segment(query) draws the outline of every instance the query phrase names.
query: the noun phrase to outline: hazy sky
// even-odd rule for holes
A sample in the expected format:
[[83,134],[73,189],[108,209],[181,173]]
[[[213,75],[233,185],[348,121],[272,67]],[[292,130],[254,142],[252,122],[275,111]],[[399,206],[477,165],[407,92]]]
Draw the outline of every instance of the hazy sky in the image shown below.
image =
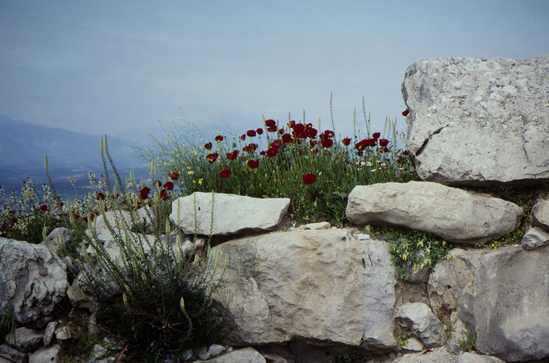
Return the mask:
[[323,129],[331,128],[329,100],[332,91],[336,133],[351,135],[353,108],[360,117],[362,97],[376,129],[382,127],[385,116],[398,117],[401,131],[405,130],[404,109],[400,88],[406,68],[416,60],[437,57],[496,57],[526,59],[549,53],[549,1],[504,1],[384,1],[278,1],[274,0],[178,1],[58,1],[0,0],[0,114],[16,119],[91,134],[129,134],[133,128],[157,129],[159,119],[168,129],[172,121],[181,122],[182,114],[189,122],[220,122],[220,115],[235,133],[260,125],[262,116],[286,121],[289,113],[299,121],[306,110],[307,121],[317,123],[320,116]]

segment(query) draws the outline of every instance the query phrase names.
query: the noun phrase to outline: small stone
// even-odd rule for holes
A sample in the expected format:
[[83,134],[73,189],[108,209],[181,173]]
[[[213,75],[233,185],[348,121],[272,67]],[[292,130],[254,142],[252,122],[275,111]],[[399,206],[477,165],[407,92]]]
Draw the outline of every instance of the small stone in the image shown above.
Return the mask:
[[79,337],[79,336],[75,329],[68,325],[64,326],[55,330],[55,334],[58,342],[64,349],[68,349],[75,345]]
[[57,344],[55,344],[50,347],[43,347],[39,349],[35,352],[29,356],[29,363],[46,363],[44,362],[53,363],[63,363],[63,349]]
[[4,345],[0,345],[0,363],[4,363],[4,361],[9,362],[13,362],[22,363],[25,359],[27,355],[26,353],[21,352],[6,344],[2,344]]
[[198,353],[198,357],[203,360],[204,360],[216,357],[223,353],[227,351],[226,347],[215,344],[213,344],[208,348],[204,347],[199,350]]
[[521,241],[521,244],[524,249],[532,249],[540,247],[549,244],[549,232],[539,227],[532,227],[525,233]]
[[42,343],[43,338],[43,334],[40,334],[33,330],[23,327],[17,329],[13,332],[6,336],[6,342],[13,347],[22,352],[29,352],[39,347]]
[[409,338],[406,342],[406,345],[402,346],[402,348],[403,350],[412,351],[418,352],[423,350],[423,345],[420,341],[415,338],[411,337],[413,338]]
[[58,323],[56,322],[51,322],[47,325],[43,338],[43,343],[46,347],[50,345],[54,333]]

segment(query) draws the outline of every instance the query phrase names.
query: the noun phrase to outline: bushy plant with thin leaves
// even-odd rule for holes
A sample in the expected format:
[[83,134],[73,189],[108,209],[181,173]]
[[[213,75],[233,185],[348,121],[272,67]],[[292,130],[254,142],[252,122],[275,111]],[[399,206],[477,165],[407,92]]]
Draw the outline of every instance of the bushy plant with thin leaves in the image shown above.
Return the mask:
[[[82,247],[75,262],[80,272],[80,276],[75,276],[86,293],[94,297],[96,315],[108,333],[123,343],[125,354],[129,361],[149,362],[161,362],[168,356],[178,356],[186,350],[223,342],[219,327],[223,313],[212,310],[213,294],[220,280],[213,280],[215,271],[226,262],[219,261],[219,256],[212,252],[208,244],[203,255],[185,256],[179,234],[174,245],[168,240],[175,229],[168,219],[173,188],[171,182],[162,183],[158,181],[149,186],[143,183],[138,186],[131,173],[128,187],[121,187],[121,180],[108,153],[106,137],[104,147],[102,141],[101,154],[104,163],[105,175],[99,189],[95,190],[89,212],[85,219],[76,217],[87,208],[81,205],[76,206],[68,199],[64,207],[73,230],[79,230],[78,236],[83,239]],[[101,215],[119,250],[119,257],[110,255],[97,234],[93,221],[97,214]],[[126,211],[130,213],[131,223],[122,218],[114,224],[108,222],[106,211]],[[140,224],[136,211],[143,206],[151,225],[150,232],[155,235],[145,236],[144,224]],[[114,187],[111,186],[105,159],[109,161],[116,177]],[[155,180],[154,162],[151,168],[151,177]],[[83,221],[88,231],[83,231]]]

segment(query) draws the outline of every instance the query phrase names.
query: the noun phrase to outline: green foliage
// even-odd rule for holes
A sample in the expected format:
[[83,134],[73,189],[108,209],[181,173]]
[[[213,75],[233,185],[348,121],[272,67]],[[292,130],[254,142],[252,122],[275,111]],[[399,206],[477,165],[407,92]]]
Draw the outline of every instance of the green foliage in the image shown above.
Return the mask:
[[[300,124],[290,120],[286,123],[270,120],[263,120],[263,128],[248,131],[242,135],[214,135],[203,133],[193,125],[179,133],[169,133],[165,143],[152,138],[152,148],[140,148],[141,156],[147,160],[156,160],[164,175],[174,172],[179,174],[178,185],[184,194],[212,191],[257,197],[286,198],[291,199],[290,210],[299,221],[311,221],[328,220],[335,224],[344,221],[348,195],[355,186],[387,182],[405,182],[418,179],[414,169],[413,156],[396,148],[397,143],[396,120],[385,120],[389,139],[384,139],[377,133],[375,138],[367,132],[367,139],[361,140],[358,134],[350,138],[336,138],[334,130],[319,131],[304,119]],[[304,176],[310,174],[314,175],[314,181],[305,182]],[[372,140],[372,146],[364,146],[361,141]],[[365,118],[365,123],[369,131],[369,118]]]
[[1,309],[0,320],[0,342],[4,342],[6,336],[15,331],[18,327],[18,326],[15,320],[15,317],[12,306],[5,302]]
[[64,363],[79,363],[83,360],[87,360],[86,361],[92,357],[94,352],[93,350],[95,345],[97,344],[101,345],[103,341],[97,337],[90,335],[80,335],[80,337],[74,346],[69,349],[64,351],[64,355],[63,359]]
[[459,343],[462,351],[465,352],[470,351],[474,351],[476,347],[476,344],[477,336],[474,330],[467,327],[467,330],[462,332],[463,338],[463,340],[460,340]]
[[395,265],[398,276],[402,279],[408,275],[410,269],[417,270],[427,267],[431,268],[441,259],[450,259],[449,252],[453,245],[436,236],[429,233],[413,230],[385,227],[369,227],[369,231],[380,240],[385,240],[391,244],[391,252],[393,255],[391,262]]

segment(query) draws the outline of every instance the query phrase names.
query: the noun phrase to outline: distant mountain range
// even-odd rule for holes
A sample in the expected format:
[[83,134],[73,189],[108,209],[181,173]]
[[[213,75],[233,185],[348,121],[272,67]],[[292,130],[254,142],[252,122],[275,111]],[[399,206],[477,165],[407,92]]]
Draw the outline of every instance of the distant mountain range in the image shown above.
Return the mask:
[[[53,128],[35,125],[27,122],[13,120],[8,117],[0,115],[0,183],[6,193],[16,190],[20,191],[22,183],[27,177],[31,177],[37,190],[41,192],[41,185],[47,182],[44,166],[44,159],[47,154],[50,172],[55,188],[59,187],[58,194],[75,196],[74,187],[67,181],[72,175],[77,179],[78,195],[82,196],[84,192],[90,188],[87,174],[88,170],[99,176],[104,174],[100,152],[100,141],[102,136],[87,135],[58,128]],[[122,178],[128,177],[130,168],[134,170],[138,178],[147,176],[146,165],[137,155],[135,149],[137,145],[134,140],[107,135],[108,139],[109,152]],[[144,136],[140,141],[145,144],[149,140]],[[147,135],[143,131],[141,135]]]

